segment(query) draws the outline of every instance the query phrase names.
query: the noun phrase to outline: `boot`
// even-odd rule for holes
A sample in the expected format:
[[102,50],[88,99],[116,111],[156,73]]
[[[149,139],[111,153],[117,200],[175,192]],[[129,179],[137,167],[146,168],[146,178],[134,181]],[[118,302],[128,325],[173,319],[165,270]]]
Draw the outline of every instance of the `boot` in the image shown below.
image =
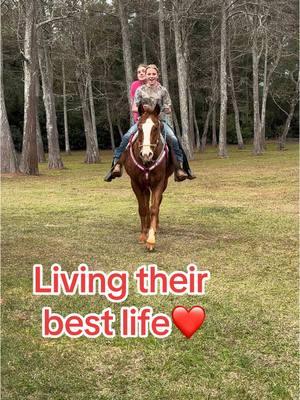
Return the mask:
[[183,169],[182,164],[183,163],[178,163],[178,167],[175,170],[175,181],[181,182],[182,181],[190,177],[189,176]]
[[188,175],[187,179],[191,180],[196,179],[196,177],[189,168],[187,171],[187,175]]
[[174,180],[177,182],[180,182],[188,178],[188,174],[183,170],[183,167],[182,163],[179,162],[175,154],[172,146],[168,143],[170,152],[170,157],[171,155],[172,162],[175,168],[174,176]]
[[119,162],[117,163],[116,163],[112,171],[112,177],[113,179],[117,177],[121,177],[122,175],[122,166]]
[[189,165],[187,157],[182,147],[180,140],[179,141],[179,146],[182,152],[183,156],[183,162],[182,167],[183,165],[183,169],[187,174],[187,179],[192,180],[196,178],[196,177],[192,172]]
[[121,177],[122,175],[122,166],[118,161],[114,162],[114,160],[111,168],[107,175],[105,176],[104,181],[109,182],[110,182],[117,177]]

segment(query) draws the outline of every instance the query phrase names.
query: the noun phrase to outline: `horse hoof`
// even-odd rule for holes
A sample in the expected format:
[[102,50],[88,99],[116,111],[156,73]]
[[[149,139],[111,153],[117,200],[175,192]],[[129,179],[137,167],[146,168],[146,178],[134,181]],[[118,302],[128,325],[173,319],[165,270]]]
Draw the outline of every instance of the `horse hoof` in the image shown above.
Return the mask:
[[146,243],[147,250],[149,251],[153,251],[154,249],[154,244],[148,243]]

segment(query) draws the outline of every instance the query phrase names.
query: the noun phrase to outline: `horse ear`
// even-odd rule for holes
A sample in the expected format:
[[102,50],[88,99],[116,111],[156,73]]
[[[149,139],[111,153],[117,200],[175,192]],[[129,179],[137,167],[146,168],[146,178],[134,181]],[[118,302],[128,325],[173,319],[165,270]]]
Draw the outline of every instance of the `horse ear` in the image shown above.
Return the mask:
[[138,107],[138,112],[140,116],[145,112],[143,105],[143,104],[140,103]]
[[160,113],[160,108],[159,104],[156,104],[155,108],[154,108],[153,112],[157,117]]

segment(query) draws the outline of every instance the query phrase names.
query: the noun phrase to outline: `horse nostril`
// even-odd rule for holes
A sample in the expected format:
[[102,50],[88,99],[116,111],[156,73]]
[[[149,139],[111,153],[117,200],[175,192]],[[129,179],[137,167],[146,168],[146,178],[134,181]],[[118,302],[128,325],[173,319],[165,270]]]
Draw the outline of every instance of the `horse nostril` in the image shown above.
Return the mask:
[[145,161],[149,161],[151,160],[153,156],[153,152],[150,150],[141,150],[140,153],[141,158]]

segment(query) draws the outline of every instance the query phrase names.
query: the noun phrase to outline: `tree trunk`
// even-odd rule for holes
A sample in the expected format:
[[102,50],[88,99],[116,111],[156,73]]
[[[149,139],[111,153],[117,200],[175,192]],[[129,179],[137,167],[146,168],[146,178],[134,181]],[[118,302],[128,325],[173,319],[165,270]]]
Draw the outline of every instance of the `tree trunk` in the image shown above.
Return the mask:
[[190,88],[190,84],[188,87],[188,99],[189,117],[189,133],[190,141],[192,145],[192,150],[194,150],[196,143],[195,133],[194,124],[194,108],[192,96]]
[[24,55],[25,59],[24,64],[24,126],[23,137],[22,154],[20,168],[21,172],[31,175],[39,175],[37,149],[36,126],[36,90],[37,58],[36,22],[37,16],[36,4],[35,0],[28,0],[24,3],[25,11],[25,28],[24,51]]
[[95,140],[97,144],[97,149],[98,147],[98,140],[97,135],[96,120],[95,113],[94,100],[92,88],[92,81],[90,71],[88,71],[87,82],[88,84],[89,100],[90,109],[91,117],[93,132],[95,139]]
[[193,119],[193,103],[191,91],[190,77],[189,64],[190,57],[189,52],[188,39],[187,34],[182,31],[182,36],[183,38],[185,34],[185,39],[183,43],[184,47],[184,55],[186,67],[187,90],[188,102],[188,130],[189,142],[191,147],[192,155],[195,147],[195,133]]
[[[163,85],[168,91],[169,93],[169,89],[168,72],[167,67],[166,46],[165,34],[164,19],[164,4],[163,0],[159,0],[159,14],[158,12],[159,20],[159,35],[160,49],[160,53],[161,59],[160,57],[161,65],[161,73]],[[173,119],[175,115],[175,113],[174,108],[172,114],[168,115],[169,122],[173,129],[174,129],[174,124]]]
[[178,0],[175,0],[173,4],[174,33],[175,37],[175,47],[177,67],[178,84],[179,92],[180,108],[181,122],[182,134],[181,138],[183,147],[188,158],[191,159],[192,157],[192,151],[191,146],[189,140],[189,117],[188,110],[187,77],[186,58],[184,52],[184,46],[182,33],[181,28],[179,24],[179,18],[178,14],[179,4]]
[[67,155],[71,154],[70,149],[69,139],[68,126],[67,107],[67,101],[66,88],[65,69],[64,59],[63,58],[62,65],[62,71],[63,91],[63,101],[64,121],[64,126],[65,146],[65,151]]
[[14,173],[18,172],[18,163],[15,150],[14,145],[12,138],[6,110],[5,102],[3,85],[2,66],[2,40],[0,37],[1,47],[1,55],[0,53],[1,61],[1,72],[0,70],[1,78],[0,82],[1,110],[1,121],[0,144],[1,170],[1,173]]
[[220,70],[220,115],[219,138],[219,156],[223,158],[227,157],[227,129],[226,125],[227,115],[227,83],[226,60],[226,43],[227,39],[226,34],[226,4],[224,0],[222,2],[222,9],[221,32],[221,47]]
[[161,67],[161,73],[163,85],[169,92],[169,87],[168,76],[167,67],[166,46],[165,36],[164,17],[164,2],[163,0],[159,0],[159,39],[160,43]]
[[80,71],[76,71],[77,78],[78,84],[78,88],[81,102],[83,117],[85,137],[86,139],[86,154],[85,163],[96,163],[100,161],[100,157],[98,148],[98,144],[96,138],[94,134],[92,122],[88,100],[87,91],[87,84],[84,80]]
[[213,108],[211,103],[209,106],[209,110],[208,110],[204,126],[204,128],[201,140],[201,147],[200,149],[203,153],[205,150],[207,140],[207,136],[209,125],[210,118]]
[[217,147],[217,142],[216,125],[216,104],[213,105],[212,116],[212,146]]
[[46,162],[45,154],[41,132],[39,120],[39,112],[38,112],[40,89],[39,75],[37,73],[36,78],[36,103],[37,107],[36,116],[36,126],[37,142],[38,163],[42,163]]
[[79,93],[81,101],[83,118],[86,143],[86,152],[85,163],[96,163],[100,162],[100,156],[97,136],[94,103],[92,88],[91,66],[90,55],[90,50],[88,47],[88,43],[86,29],[87,22],[85,18],[86,9],[84,0],[82,3],[84,14],[82,28],[82,39],[84,55],[84,60],[78,60],[79,64],[77,67],[76,74],[78,85]]
[[48,146],[48,169],[60,169],[64,168],[60,153],[57,123],[55,101],[53,90],[53,68],[50,56],[50,49],[42,30],[39,36],[40,41],[38,54],[39,56],[39,62],[42,81],[43,93],[43,98],[46,115],[46,123]]
[[215,35],[213,27],[211,23],[211,38],[212,44],[211,48],[212,50],[211,55],[212,53],[212,67],[211,65],[212,71],[212,124],[212,146],[217,147],[217,142],[216,121],[216,105],[218,100],[219,94],[218,81],[216,64],[215,47]]
[[120,125],[120,121],[118,118],[117,123],[118,131],[121,139],[122,141],[123,136],[124,136]]
[[106,105],[107,117],[109,124],[110,134],[112,150],[115,151],[115,144],[113,128],[111,117],[110,109],[109,105],[109,101],[106,93]]
[[296,105],[298,102],[298,94],[296,98],[295,96],[291,103],[290,110],[287,118],[285,124],[283,132],[280,138],[279,145],[279,150],[284,150],[285,148],[286,140],[287,136],[290,126],[294,113]]
[[260,109],[259,104],[260,103],[259,98],[259,75],[258,77],[259,58],[257,52],[257,47],[256,36],[253,41],[252,50],[252,58],[253,80],[253,103],[254,125],[254,133],[253,152],[255,155],[259,155],[263,153],[263,148],[261,139],[260,135],[261,135]]
[[46,160],[43,143],[40,126],[38,112],[36,114],[36,125],[37,143],[38,161],[39,163],[43,163],[47,161]]
[[92,128],[95,140],[97,144],[97,149],[98,147],[97,133],[96,124],[95,111],[93,93],[92,86],[91,67],[90,56],[87,41],[86,30],[84,25],[83,28],[83,39],[85,58],[85,73],[88,90],[88,94],[90,111],[92,126]]
[[268,39],[266,34],[265,50],[264,59],[264,73],[263,88],[263,92],[261,110],[261,122],[260,127],[261,131],[260,133],[261,145],[264,149],[266,148],[265,137],[265,129],[266,111],[266,107],[268,92],[267,72],[268,62]]
[[228,66],[230,79],[231,95],[235,118],[235,125],[238,144],[238,149],[243,149],[244,147],[243,139],[241,131],[239,113],[238,103],[237,103],[235,91],[234,80],[233,74],[231,56],[230,43],[230,39],[229,37],[228,44]]
[[[128,19],[125,13],[123,2],[122,0],[118,0],[119,17],[121,24],[122,39],[123,51],[123,55],[125,71],[127,90],[127,94],[130,114],[132,115],[131,110],[130,87],[133,80],[132,64],[132,60],[130,40],[128,23]],[[131,122],[133,122],[132,116],[131,117]]]
[[140,33],[140,37],[142,48],[143,63],[148,65],[147,60],[146,39],[145,30],[146,27],[144,23],[145,17],[147,10],[145,10],[145,3],[142,1],[140,1],[139,8],[139,19]]
[[177,115],[173,106],[172,115],[172,120],[174,123],[174,132],[176,132],[176,136],[179,137],[181,137],[181,132],[178,120]]
[[280,43],[277,51],[275,59],[272,61],[268,72],[268,57],[269,53],[268,42],[268,37],[266,36],[265,44],[264,65],[264,73],[263,92],[261,110],[261,119],[260,128],[261,132],[260,133],[261,146],[264,150],[266,147],[265,135],[266,115],[266,108],[268,95],[272,77],[273,74],[278,65],[281,55],[283,43]]
[[200,150],[200,134],[197,121],[196,117],[195,108],[194,106],[193,120],[194,118],[194,124],[196,132],[196,149],[199,150]]

